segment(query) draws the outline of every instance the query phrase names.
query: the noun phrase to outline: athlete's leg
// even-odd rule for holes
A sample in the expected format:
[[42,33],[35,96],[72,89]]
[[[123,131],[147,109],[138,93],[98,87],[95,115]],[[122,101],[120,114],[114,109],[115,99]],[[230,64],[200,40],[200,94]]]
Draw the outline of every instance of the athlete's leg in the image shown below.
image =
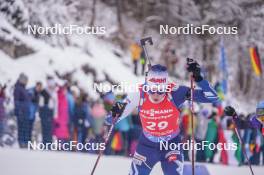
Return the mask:
[[171,139],[173,140],[168,141],[168,145],[175,144],[177,144],[177,148],[174,150],[169,150],[171,149],[165,150],[160,150],[160,156],[161,166],[164,173],[164,175],[183,175],[184,159],[182,148],[182,147],[178,144],[182,142],[179,136],[178,137]]
[[[153,167],[159,160],[159,154],[156,148],[146,143],[146,139],[141,137],[137,146],[136,151],[134,154],[129,175],[149,175]],[[151,141],[147,141],[148,142],[150,142]],[[142,141],[143,140],[145,141]]]
[[183,175],[184,160],[183,153],[180,151],[170,151],[166,153],[164,159],[161,160],[161,166],[164,173],[164,175]]

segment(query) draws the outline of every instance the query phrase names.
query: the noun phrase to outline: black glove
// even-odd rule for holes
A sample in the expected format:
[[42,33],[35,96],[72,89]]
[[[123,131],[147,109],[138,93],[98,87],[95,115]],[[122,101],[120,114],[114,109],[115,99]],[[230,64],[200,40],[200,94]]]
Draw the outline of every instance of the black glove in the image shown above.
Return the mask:
[[115,118],[116,117],[120,117],[124,110],[127,103],[117,102],[113,105],[113,106],[111,110],[113,118],[114,117]]
[[203,78],[201,74],[201,69],[199,64],[194,60],[190,58],[187,58],[187,71],[193,73],[193,77],[196,82],[198,82],[202,80],[203,80]]
[[224,112],[226,116],[232,116],[232,117],[237,115],[235,109],[233,107],[229,106],[227,106],[226,108],[225,106]]

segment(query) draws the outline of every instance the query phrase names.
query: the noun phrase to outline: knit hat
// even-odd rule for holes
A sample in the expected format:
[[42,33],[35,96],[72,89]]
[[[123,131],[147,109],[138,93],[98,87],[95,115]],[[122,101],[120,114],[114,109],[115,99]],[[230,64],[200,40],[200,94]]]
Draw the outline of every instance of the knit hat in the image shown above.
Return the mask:
[[146,84],[151,88],[153,87],[162,88],[162,89],[167,87],[168,83],[168,72],[166,67],[159,64],[151,66],[151,67],[149,71],[147,76],[147,80]]

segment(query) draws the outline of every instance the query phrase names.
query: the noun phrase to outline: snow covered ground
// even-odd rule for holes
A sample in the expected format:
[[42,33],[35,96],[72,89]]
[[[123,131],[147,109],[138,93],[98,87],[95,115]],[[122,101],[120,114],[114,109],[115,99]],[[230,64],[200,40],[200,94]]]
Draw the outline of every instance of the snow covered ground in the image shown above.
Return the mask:
[[[51,152],[33,151],[15,149],[6,149],[0,149],[0,174],[5,175],[72,175],[89,175],[96,158],[96,155],[93,155],[81,153]],[[119,175],[124,175],[128,174],[131,159],[127,158],[120,157],[114,156],[103,156],[101,160],[95,173],[97,175],[104,175],[108,174]],[[206,164],[201,164],[206,166],[208,170],[211,175],[239,175],[251,175],[247,166],[239,167],[233,166],[229,166]],[[262,175],[264,171],[264,166],[253,166],[255,175]],[[152,175],[163,175],[159,164],[157,164],[151,174]]]

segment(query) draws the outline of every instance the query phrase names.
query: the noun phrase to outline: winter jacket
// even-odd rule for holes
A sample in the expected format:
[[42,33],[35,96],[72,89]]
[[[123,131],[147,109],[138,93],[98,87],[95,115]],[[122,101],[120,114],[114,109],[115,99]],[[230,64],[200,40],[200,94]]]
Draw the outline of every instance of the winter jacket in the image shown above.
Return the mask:
[[62,87],[60,87],[57,93],[58,97],[58,111],[57,116],[55,120],[55,127],[54,134],[58,137],[56,138],[63,139],[67,139],[69,138],[68,121],[69,123],[68,107],[67,96],[66,92],[66,88]]
[[0,121],[4,119],[5,115],[5,106],[4,108],[5,97],[4,93],[0,93]]
[[141,59],[140,58],[142,49],[138,44],[134,43],[130,46],[131,56],[133,61]]
[[48,89],[45,89],[41,91],[39,98],[39,115],[42,120],[46,122],[52,122],[53,119],[56,114],[57,109],[57,95],[55,89],[53,91]]
[[48,89],[44,89],[40,94],[39,102],[39,106],[42,107],[46,106],[47,107],[50,109],[55,109],[57,106],[57,97],[56,90],[53,91]]
[[35,90],[37,89],[33,88],[29,88],[31,89],[28,89],[28,92],[30,100],[30,114],[29,118],[32,120],[36,119],[35,118],[35,115],[38,110],[39,104],[40,93]]
[[122,132],[128,132],[130,129],[130,125],[131,127],[130,123],[131,115],[128,116],[130,117],[127,117],[123,120],[116,124],[115,129]]
[[14,94],[14,103],[15,109],[14,107],[15,115],[19,117],[21,117],[22,116],[26,118],[29,118],[30,112],[30,100],[29,95],[24,85],[21,83],[17,81],[16,85],[15,83]]
[[96,135],[100,135],[102,131],[103,126],[105,118],[105,117],[107,114],[107,113],[103,105],[104,104],[97,103],[93,105],[91,112],[92,115],[94,120],[93,125],[94,132]]
[[69,120],[72,121],[73,121],[74,117],[75,102],[74,98],[72,94],[73,93],[67,92],[67,98],[68,106]]
[[92,125],[92,119],[89,108],[89,105],[87,101],[83,101],[82,103],[78,104],[76,104],[75,109],[75,115],[74,115],[75,117],[74,122],[76,126],[83,126],[85,125],[86,127]]

